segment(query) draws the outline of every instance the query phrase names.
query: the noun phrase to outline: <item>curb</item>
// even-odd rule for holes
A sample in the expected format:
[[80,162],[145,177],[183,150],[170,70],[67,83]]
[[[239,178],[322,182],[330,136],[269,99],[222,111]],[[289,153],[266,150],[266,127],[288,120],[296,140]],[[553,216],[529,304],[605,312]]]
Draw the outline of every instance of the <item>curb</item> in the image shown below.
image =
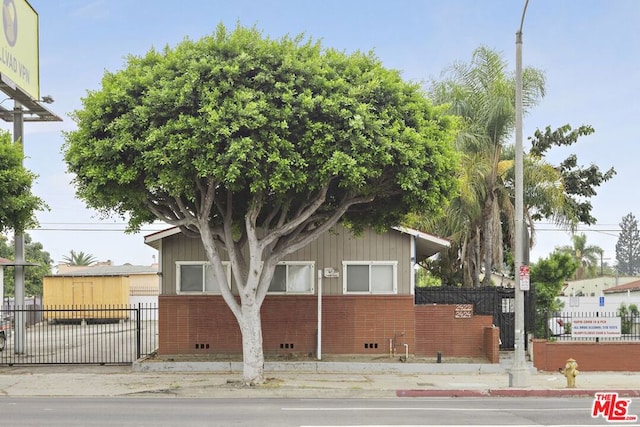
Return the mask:
[[[435,364],[409,363],[405,364],[344,362],[264,362],[264,372],[334,373],[364,374],[368,373],[386,374],[505,374],[509,371],[501,364]],[[132,369],[136,372],[204,372],[235,373],[242,372],[243,368],[242,362],[183,362],[178,361],[160,362],[143,360],[132,363]]]
[[422,390],[412,389],[406,390],[396,390],[396,397],[593,397],[596,393],[605,391],[610,392],[616,392],[621,397],[640,397],[640,390],[632,389],[608,389],[606,390],[598,389],[498,389],[426,389]]

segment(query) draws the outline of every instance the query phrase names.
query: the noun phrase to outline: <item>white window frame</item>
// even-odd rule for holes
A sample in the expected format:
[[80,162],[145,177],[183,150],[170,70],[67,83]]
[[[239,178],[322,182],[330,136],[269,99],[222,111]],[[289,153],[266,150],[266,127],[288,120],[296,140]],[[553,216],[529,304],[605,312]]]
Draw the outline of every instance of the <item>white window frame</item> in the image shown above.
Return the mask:
[[[285,266],[286,271],[285,276],[285,281],[286,291],[268,291],[268,295],[307,295],[315,293],[315,261],[284,261],[277,264],[279,266]],[[289,266],[310,266],[309,272],[310,290],[304,291],[298,291],[290,290],[289,275]]]
[[[397,294],[397,269],[398,261],[342,261],[343,277],[343,294],[378,295],[388,295]],[[347,276],[348,278],[347,270],[350,265],[352,266],[363,265],[369,266],[369,291],[348,291],[347,284]],[[391,266],[393,270],[392,277],[393,282],[391,291],[375,292],[371,290],[371,266]]]
[[[205,291],[206,271],[207,266],[210,266],[210,263],[205,261],[176,261],[176,294],[188,294],[192,295],[205,294],[219,295],[221,292]],[[189,266],[198,265],[203,266],[202,271],[202,291],[181,291],[181,265]],[[231,287],[231,264],[227,261],[222,261],[223,268],[225,269],[226,281],[230,289]]]

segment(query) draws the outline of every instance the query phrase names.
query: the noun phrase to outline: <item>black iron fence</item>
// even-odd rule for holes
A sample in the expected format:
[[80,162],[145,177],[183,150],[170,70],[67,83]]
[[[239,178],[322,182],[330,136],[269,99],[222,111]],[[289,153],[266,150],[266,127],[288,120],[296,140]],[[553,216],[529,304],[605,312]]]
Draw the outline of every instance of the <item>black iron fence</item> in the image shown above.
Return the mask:
[[605,342],[610,341],[640,341],[640,315],[636,314],[613,312],[564,312],[554,313],[546,312],[544,316],[546,328],[544,338],[565,341]]
[[[0,352],[0,365],[47,364],[129,364],[138,359],[154,352],[157,348],[158,327],[157,322],[157,304],[139,304],[134,306],[75,306],[53,307],[12,307],[3,311],[0,315],[4,325],[4,344],[0,336],[0,346],[4,347]],[[16,332],[15,324],[28,318],[39,320],[34,323],[26,322],[22,334]]]

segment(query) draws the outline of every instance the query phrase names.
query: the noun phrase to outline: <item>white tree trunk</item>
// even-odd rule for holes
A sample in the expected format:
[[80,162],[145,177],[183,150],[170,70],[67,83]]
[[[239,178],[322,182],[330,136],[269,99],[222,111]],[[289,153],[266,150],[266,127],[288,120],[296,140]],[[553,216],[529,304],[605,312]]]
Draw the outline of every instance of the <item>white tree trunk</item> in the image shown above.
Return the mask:
[[[243,384],[250,385],[260,384],[264,382],[264,378],[263,374],[264,368],[263,344],[260,311],[260,304],[256,303],[255,298],[245,298],[242,304],[242,317],[239,323],[242,335],[243,355]],[[248,302],[247,299],[253,300]]]

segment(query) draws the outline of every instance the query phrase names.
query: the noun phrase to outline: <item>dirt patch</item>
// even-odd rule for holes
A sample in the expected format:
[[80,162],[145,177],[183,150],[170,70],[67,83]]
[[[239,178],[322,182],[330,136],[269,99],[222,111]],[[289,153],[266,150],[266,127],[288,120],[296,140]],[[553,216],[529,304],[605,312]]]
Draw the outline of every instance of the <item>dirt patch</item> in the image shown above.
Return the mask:
[[[415,357],[410,355],[407,361],[404,356],[396,355],[392,357],[388,355],[324,355],[320,361],[314,355],[293,353],[284,353],[276,355],[270,354],[265,355],[265,362],[341,362],[364,363],[396,363],[400,362],[409,363],[438,363],[437,357]],[[149,362],[242,362],[242,356],[235,354],[173,355],[159,355],[155,354],[144,360]],[[453,358],[441,357],[441,363],[491,363],[485,358],[457,357]]]

